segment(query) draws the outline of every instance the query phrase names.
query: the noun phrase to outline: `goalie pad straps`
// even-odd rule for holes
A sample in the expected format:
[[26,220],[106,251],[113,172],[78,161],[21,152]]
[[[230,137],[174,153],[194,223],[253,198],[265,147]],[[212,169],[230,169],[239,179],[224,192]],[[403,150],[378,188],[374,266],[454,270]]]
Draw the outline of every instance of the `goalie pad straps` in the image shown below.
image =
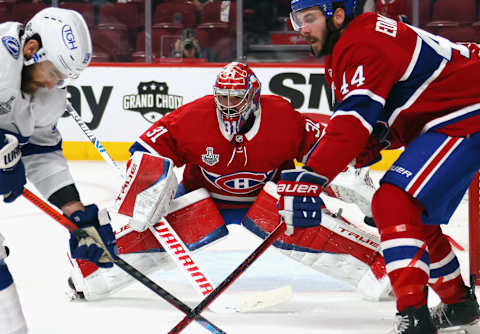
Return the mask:
[[[323,253],[325,252],[350,255],[369,266],[377,278],[385,277],[385,266],[382,255],[380,253],[380,243],[378,237],[363,231],[351,224],[325,214],[320,226],[295,230],[292,236],[282,235],[273,245],[285,250],[293,250],[308,253]],[[268,182],[265,186],[248,212],[242,223],[245,227],[254,233],[263,238],[275,228],[280,220],[276,207],[277,200],[276,185],[272,182]]]
[[[228,231],[218,210],[206,189],[201,188],[177,198],[172,202],[171,211],[166,217],[167,220],[178,235],[191,251],[195,250],[220,239],[227,235]],[[114,231],[116,237],[119,254],[144,253],[164,252],[160,244],[150,231],[138,232],[134,230],[127,224]],[[76,260],[83,277],[87,277],[96,271],[99,268],[94,264],[90,262],[82,260]],[[161,228],[159,233],[162,233]]]
[[173,163],[170,159],[157,156],[144,152],[135,152],[129,161],[129,165],[126,178],[120,192],[115,201],[115,207],[119,213],[130,217],[139,222],[148,223],[152,225],[168,213],[170,204],[173,199],[178,184],[173,169]]

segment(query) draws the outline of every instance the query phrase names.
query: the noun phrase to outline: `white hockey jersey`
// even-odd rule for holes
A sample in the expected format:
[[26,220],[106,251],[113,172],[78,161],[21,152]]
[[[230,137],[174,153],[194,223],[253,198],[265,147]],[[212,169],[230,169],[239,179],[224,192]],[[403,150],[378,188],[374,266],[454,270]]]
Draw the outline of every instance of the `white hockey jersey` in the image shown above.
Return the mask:
[[21,76],[24,59],[19,35],[22,28],[21,23],[11,22],[0,24],[0,38],[2,42],[0,46],[0,101],[0,130],[17,135],[22,146],[22,160],[25,164],[28,180],[47,198],[56,191],[65,186],[74,183],[68,169],[66,161],[61,150],[61,136],[57,128],[57,122],[64,112],[66,104],[66,90],[57,88],[52,89],[40,88],[32,96],[21,92]]

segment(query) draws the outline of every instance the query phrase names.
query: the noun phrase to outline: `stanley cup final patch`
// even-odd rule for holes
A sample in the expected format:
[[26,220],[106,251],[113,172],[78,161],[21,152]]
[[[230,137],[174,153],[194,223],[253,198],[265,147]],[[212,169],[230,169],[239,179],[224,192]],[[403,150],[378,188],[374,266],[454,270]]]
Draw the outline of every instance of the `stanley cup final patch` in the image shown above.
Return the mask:
[[206,154],[202,154],[202,161],[207,164],[207,165],[212,166],[218,163],[219,159],[219,154],[214,154],[213,151],[213,147],[207,147],[206,149],[207,153]]

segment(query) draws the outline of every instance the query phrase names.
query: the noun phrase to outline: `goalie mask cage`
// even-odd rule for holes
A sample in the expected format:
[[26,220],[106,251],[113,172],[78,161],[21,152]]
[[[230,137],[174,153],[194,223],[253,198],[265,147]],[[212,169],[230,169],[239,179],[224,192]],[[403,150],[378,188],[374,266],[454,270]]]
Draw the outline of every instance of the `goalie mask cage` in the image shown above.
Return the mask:
[[476,173],[468,191],[468,201],[469,235],[469,260],[470,274],[476,274],[476,285],[480,285],[480,195],[480,173]]

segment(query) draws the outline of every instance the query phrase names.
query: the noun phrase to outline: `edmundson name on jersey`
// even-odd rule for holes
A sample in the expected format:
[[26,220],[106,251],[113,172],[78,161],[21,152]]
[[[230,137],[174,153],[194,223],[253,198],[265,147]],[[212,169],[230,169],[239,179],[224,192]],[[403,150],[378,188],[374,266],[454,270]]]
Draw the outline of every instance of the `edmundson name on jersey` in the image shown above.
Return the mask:
[[131,109],[142,108],[159,108],[176,109],[183,105],[183,97],[176,95],[154,94],[143,94],[141,95],[133,94],[131,95],[127,95],[123,97],[123,108],[127,110]]

